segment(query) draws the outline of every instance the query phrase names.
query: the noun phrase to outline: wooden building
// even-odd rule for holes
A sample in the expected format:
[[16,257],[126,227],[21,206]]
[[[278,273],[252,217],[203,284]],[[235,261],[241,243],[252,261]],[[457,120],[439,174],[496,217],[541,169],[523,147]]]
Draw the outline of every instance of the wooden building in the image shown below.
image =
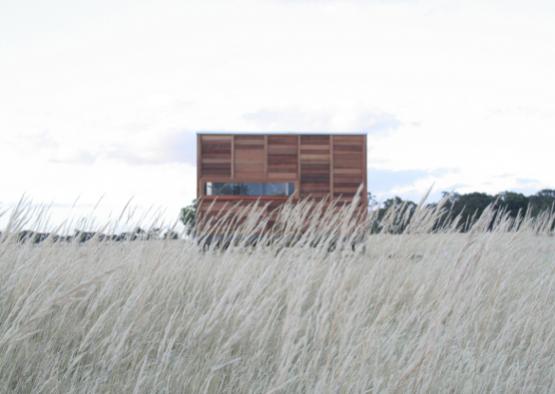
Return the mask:
[[199,203],[199,214],[203,217],[208,217],[226,207],[237,204],[241,205],[250,204],[255,201],[269,202],[270,209],[278,206],[289,199],[295,201],[306,198],[320,199],[332,197],[350,203],[361,184],[363,187],[361,205],[367,203],[366,134],[314,134],[274,133],[265,134],[253,133],[197,133],[197,195]]

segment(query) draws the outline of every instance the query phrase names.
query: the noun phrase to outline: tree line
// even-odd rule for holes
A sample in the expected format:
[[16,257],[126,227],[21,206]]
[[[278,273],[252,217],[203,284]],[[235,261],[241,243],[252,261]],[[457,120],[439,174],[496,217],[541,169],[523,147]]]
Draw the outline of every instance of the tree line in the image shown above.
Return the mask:
[[137,227],[129,232],[123,232],[116,234],[105,234],[100,232],[75,230],[74,234],[70,235],[62,235],[46,232],[39,232],[28,230],[22,230],[14,234],[3,234],[0,231],[0,242],[7,237],[13,238],[17,243],[27,243],[38,244],[48,240],[54,243],[58,243],[62,242],[69,243],[73,242],[80,243],[84,243],[92,240],[101,241],[111,241],[115,242],[132,241],[160,239],[171,240],[175,240],[179,239],[179,233],[173,230],[163,232],[161,228],[154,228],[147,230]]
[[[459,224],[458,229],[464,232],[471,228],[489,206],[494,213],[492,222],[500,215],[505,215],[513,219],[526,217],[535,218],[544,213],[553,213],[555,208],[555,189],[543,189],[532,195],[527,196],[521,193],[506,191],[494,195],[478,192],[474,192],[465,194],[442,192],[442,201],[425,204],[424,209],[439,209],[434,227],[441,228],[457,220]],[[416,211],[417,206],[415,202],[395,197],[386,200],[379,205],[369,192],[369,204],[374,206],[377,211],[373,230],[381,230],[380,222],[395,209],[397,217],[394,221],[398,223],[396,231],[403,231]],[[551,231],[555,230],[555,223],[551,225]]]

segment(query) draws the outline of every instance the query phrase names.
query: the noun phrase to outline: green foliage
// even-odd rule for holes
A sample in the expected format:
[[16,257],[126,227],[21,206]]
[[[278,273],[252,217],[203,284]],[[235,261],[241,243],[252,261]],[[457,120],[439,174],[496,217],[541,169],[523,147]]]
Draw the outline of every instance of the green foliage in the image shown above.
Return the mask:
[[528,198],[529,202],[529,208],[533,217],[538,216],[541,212],[550,211],[554,209],[555,201],[555,190],[551,189],[545,189],[540,191],[534,195]]
[[450,210],[449,220],[452,220],[460,216],[460,222],[464,227],[462,228],[466,229],[469,227],[481,216],[485,209],[495,201],[495,197],[484,193],[475,192],[461,195],[457,194],[452,196],[452,197],[448,202],[447,206]]
[[179,218],[181,222],[182,222],[189,232],[194,228],[196,222],[197,206],[197,200],[195,199],[187,206],[181,209]]
[[509,213],[511,217],[516,217],[517,215],[526,213],[529,203],[528,198],[522,194],[508,191],[500,193],[497,197],[499,206],[503,208],[503,210]]
[[[378,232],[385,231],[389,233],[402,233],[406,228],[412,217],[413,216],[417,206],[414,202],[403,199],[397,196],[386,200],[385,200],[382,205],[378,210],[376,214],[375,219],[371,225],[371,231],[375,233]],[[387,228],[383,228],[383,222],[388,222]]]
[[371,209],[377,207],[379,204],[376,197],[370,192],[368,192],[367,195],[368,207]]
[[[440,229],[458,220],[458,228],[462,231],[467,231],[478,219],[489,206],[494,210],[491,226],[498,215],[503,214],[515,219],[527,215],[534,218],[545,212],[549,212],[555,210],[555,189],[544,189],[531,196],[526,196],[521,193],[507,191],[494,195],[476,192],[464,194],[443,192],[443,202],[440,213],[436,216],[434,229]],[[384,201],[379,209],[371,226],[372,232],[386,231],[392,233],[400,233],[404,231],[413,215],[417,206],[414,202],[405,200],[397,196]],[[426,204],[425,209],[438,209],[438,203]],[[395,224],[386,229],[380,224],[384,221]]]
[[443,194],[447,200],[444,206],[444,210],[443,214],[436,224],[436,228],[440,228],[458,218],[460,223],[459,228],[463,231],[468,230],[477,220],[489,205],[494,211],[492,221],[501,214],[507,215],[514,219],[528,215],[532,217],[536,217],[550,208],[555,202],[555,191],[543,190],[534,195],[528,197],[520,193],[509,191],[505,191],[495,195],[474,192],[466,194],[448,193]]

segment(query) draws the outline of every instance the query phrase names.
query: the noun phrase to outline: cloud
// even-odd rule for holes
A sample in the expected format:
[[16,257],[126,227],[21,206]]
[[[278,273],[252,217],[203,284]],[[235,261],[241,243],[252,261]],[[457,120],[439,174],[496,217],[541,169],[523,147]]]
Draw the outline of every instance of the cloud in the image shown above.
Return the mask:
[[90,165],[94,164],[98,158],[98,156],[92,152],[86,151],[79,149],[74,149],[76,150],[67,151],[63,153],[54,153],[48,158],[48,162],[62,164]]
[[381,169],[368,169],[368,190],[373,193],[378,194],[382,194],[390,192],[392,189],[412,184],[415,181],[430,176],[430,172],[425,170],[401,170],[401,171]]
[[129,147],[121,145],[110,145],[106,150],[101,153],[101,157],[105,159],[112,160],[120,161],[130,165],[137,166],[150,165],[163,164],[164,160],[157,155],[153,155],[146,152],[137,151]]
[[399,118],[392,114],[384,112],[378,111],[366,111],[368,112],[363,112],[358,115],[357,123],[358,123],[361,130],[369,133],[370,134],[386,134],[391,131],[398,129],[403,125]]
[[332,117],[329,112],[321,111],[305,111],[295,108],[287,109],[261,109],[254,112],[248,113],[243,116],[245,120],[266,131],[287,130],[318,131],[322,131],[329,130],[332,126]]
[[157,138],[151,140],[148,149],[139,149],[130,145],[116,144],[110,145],[106,151],[102,153],[103,157],[122,161],[132,165],[183,164],[196,165],[196,133],[188,130],[178,130],[165,132]]
[[2,141],[0,141],[1,155],[11,154],[21,161],[36,160],[41,160],[45,163],[83,164],[86,165],[93,164],[97,158],[97,154],[96,150],[85,149],[82,145],[75,145],[57,136],[52,132],[46,129],[31,131],[14,135],[9,135]]
[[388,5],[405,4],[418,3],[420,0],[275,0],[279,3],[286,4],[314,4],[318,5],[327,4],[346,4],[350,3],[360,5]]
[[164,141],[163,146],[164,157],[170,162],[185,163],[197,166],[196,165],[196,133],[189,131],[178,131],[170,134]]
[[283,108],[271,109],[266,108],[247,113],[242,117],[250,126],[258,128],[262,131],[316,131],[364,131],[370,134],[382,135],[401,127],[402,123],[398,117],[393,114],[379,110],[338,109],[334,110],[318,109],[302,110],[298,108]]
[[[92,165],[102,160],[117,161],[135,166],[171,164],[175,163],[196,164],[196,134],[190,131],[172,130],[154,135],[142,136],[136,133],[134,138],[125,142],[113,141],[106,141],[89,146],[87,150],[81,145],[66,146],[56,143],[50,136],[41,134],[40,138],[27,138],[19,141],[23,143],[28,140],[34,146],[42,145],[41,149],[36,148],[36,151],[41,153],[47,162],[57,164]],[[41,139],[49,143],[40,143]]]
[[545,187],[546,185],[538,179],[530,178],[523,178],[515,177],[513,185],[509,190],[512,191],[522,193],[526,195],[530,195],[534,194]]
[[542,184],[542,182],[537,179],[531,178],[516,178],[517,183],[518,183],[522,186],[537,186]]
[[433,201],[440,199],[442,190],[451,191],[456,189],[461,185],[454,182],[459,171],[454,168],[447,168],[404,170],[394,170],[370,168],[368,171],[368,191],[377,196],[378,200],[384,200],[393,196],[397,196],[414,201],[418,201],[423,197],[430,187],[434,186],[428,200]]

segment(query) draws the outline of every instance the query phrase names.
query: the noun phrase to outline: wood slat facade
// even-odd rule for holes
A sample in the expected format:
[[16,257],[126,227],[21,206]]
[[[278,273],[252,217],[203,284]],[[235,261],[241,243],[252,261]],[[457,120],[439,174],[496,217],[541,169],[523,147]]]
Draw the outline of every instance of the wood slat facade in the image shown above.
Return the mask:
[[[367,205],[366,135],[360,134],[206,134],[199,133],[197,137],[197,198],[199,202],[199,212],[201,216],[209,216],[216,211],[221,212],[224,206],[235,204],[245,205],[258,200],[270,202],[271,207],[276,207],[290,198],[294,201],[306,198],[320,199],[332,197],[349,203],[355,195],[360,185],[363,185],[361,204]],[[287,184],[294,187],[294,192],[289,195],[266,195],[262,193],[254,195],[210,195],[207,191],[207,186],[212,184],[247,184],[259,188],[266,184]]]

